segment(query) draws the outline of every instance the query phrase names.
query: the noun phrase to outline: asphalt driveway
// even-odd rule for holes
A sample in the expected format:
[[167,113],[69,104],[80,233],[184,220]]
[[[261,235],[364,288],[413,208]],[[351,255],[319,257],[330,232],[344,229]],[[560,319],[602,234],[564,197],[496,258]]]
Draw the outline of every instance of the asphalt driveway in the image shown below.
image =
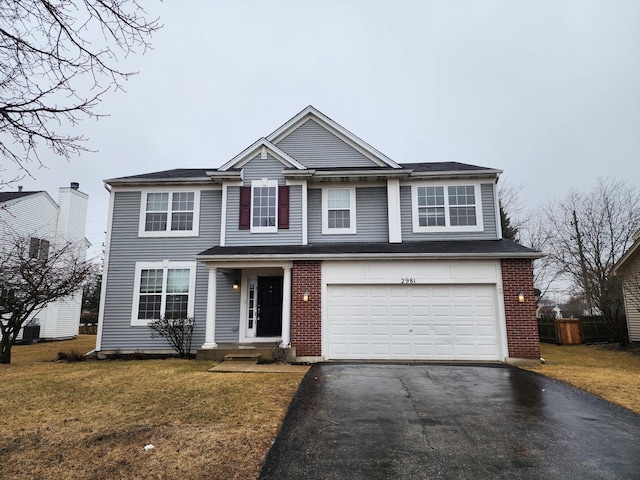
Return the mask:
[[557,479],[640,479],[640,417],[579,390],[551,379],[509,366],[392,365],[384,364],[321,364],[313,366],[305,378],[292,404],[279,434],[267,457],[260,478],[265,479]]

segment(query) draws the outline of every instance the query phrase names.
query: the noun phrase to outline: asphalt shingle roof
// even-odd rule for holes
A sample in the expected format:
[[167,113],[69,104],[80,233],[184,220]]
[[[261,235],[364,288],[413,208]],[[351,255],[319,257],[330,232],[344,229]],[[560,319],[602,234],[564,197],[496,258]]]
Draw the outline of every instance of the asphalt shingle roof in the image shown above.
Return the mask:
[[199,257],[209,257],[283,255],[299,257],[313,256],[359,255],[370,256],[380,255],[388,256],[443,257],[457,256],[466,257],[492,257],[497,258],[504,257],[537,258],[543,255],[539,252],[531,249],[509,240],[470,240],[448,241],[414,241],[399,243],[339,243],[300,245],[244,246],[215,246],[198,254]]
[[38,193],[40,193],[40,191],[24,191],[20,192],[0,192],[0,203],[1,203],[18,198],[19,198],[31,195]]
[[[217,168],[180,168],[123,177],[115,178],[107,180],[107,183],[125,180],[174,180],[200,178],[204,180],[209,178],[206,174],[207,171],[217,171]],[[401,168],[413,170],[415,172],[453,172],[457,171],[466,172],[476,171],[480,172],[486,170],[492,171],[495,169],[456,162],[430,162],[428,163],[408,163],[400,164]],[[352,171],[363,170],[363,168],[345,167],[331,167],[327,168],[313,169],[317,171],[341,171],[339,170]],[[394,171],[394,168],[373,166],[364,168],[366,170]]]

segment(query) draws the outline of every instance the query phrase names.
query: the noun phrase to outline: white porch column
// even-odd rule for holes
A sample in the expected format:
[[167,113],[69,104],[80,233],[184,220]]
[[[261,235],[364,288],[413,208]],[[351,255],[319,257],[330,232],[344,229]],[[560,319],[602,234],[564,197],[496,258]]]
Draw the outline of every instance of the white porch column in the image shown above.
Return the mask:
[[205,342],[202,346],[203,349],[212,349],[217,347],[215,340],[215,321],[216,299],[216,290],[217,268],[214,267],[209,269],[208,285],[207,302],[206,319]]
[[282,302],[283,306],[282,315],[282,341],[281,346],[286,347],[290,346],[291,340],[291,297],[292,275],[292,266],[283,266],[284,273],[283,282],[283,298]]

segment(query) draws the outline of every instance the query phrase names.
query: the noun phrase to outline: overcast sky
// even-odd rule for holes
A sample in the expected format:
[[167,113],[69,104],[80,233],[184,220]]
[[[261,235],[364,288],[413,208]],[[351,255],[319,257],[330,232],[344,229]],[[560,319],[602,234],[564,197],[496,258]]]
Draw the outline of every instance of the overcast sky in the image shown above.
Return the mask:
[[108,195],[103,186],[103,179],[174,168],[219,167],[262,136],[266,136],[305,107],[313,106],[397,162],[457,161],[505,170],[500,180],[519,188],[522,202],[530,208],[563,195],[569,189],[590,190],[598,176],[623,178],[639,186],[640,158],[640,2],[636,0],[473,1],[469,0],[349,0],[287,1],[253,0],[166,0],[162,3],[145,2],[165,25],[153,38],[154,50],[127,60],[140,73],[126,84],[126,91],[105,96],[99,110],[110,117],[82,123],[79,132],[91,138],[89,146],[99,152],[73,158],[69,163],[52,155],[42,155],[49,169],[32,172],[37,179],[20,181],[25,190],[48,190],[57,201],[57,188],[78,180],[81,191],[90,194],[87,236],[99,251],[106,230]]

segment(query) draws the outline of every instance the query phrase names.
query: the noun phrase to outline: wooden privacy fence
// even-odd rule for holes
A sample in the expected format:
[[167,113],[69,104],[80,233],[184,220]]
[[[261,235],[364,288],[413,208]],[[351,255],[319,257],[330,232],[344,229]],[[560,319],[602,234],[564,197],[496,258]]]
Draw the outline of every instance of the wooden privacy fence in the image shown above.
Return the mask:
[[610,342],[612,338],[611,328],[604,318],[597,316],[591,316],[587,317],[567,319],[562,318],[558,319],[538,318],[538,326],[539,338],[541,342],[559,344],[572,344],[589,343]]

